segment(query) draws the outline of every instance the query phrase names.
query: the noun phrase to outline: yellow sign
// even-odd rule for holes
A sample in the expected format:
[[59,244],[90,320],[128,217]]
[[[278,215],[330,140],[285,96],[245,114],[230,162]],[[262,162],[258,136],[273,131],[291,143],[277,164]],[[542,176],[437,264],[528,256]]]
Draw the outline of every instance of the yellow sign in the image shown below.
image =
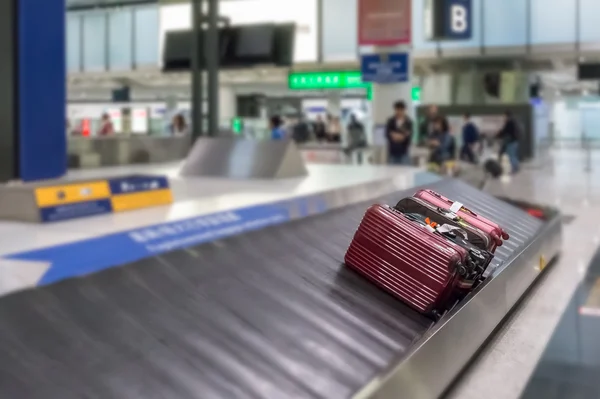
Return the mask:
[[107,181],[95,181],[97,182],[81,183],[66,185],[35,188],[35,194],[36,202],[38,207],[48,207],[87,201],[110,198],[110,188]]
[[113,195],[111,199],[113,211],[118,212],[139,209],[147,207],[171,204],[173,201],[173,197],[170,189],[163,189],[158,190],[126,194]]

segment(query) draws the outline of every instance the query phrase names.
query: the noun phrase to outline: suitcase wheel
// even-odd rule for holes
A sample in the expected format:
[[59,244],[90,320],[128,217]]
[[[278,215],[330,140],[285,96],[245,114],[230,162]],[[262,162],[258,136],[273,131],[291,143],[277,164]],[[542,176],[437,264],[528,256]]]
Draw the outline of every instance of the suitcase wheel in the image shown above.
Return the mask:
[[504,232],[502,232],[502,239],[504,240],[508,240],[510,237],[508,233]]
[[468,273],[466,267],[462,265],[461,264],[458,268],[458,274],[463,277],[465,277],[467,274]]

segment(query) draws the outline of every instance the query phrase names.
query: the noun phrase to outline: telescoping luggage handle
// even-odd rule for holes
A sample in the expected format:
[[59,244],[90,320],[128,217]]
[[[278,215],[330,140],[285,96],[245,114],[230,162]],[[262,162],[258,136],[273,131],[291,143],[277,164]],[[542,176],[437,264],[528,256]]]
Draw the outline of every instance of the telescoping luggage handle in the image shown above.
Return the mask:
[[[456,216],[459,211],[467,212],[476,217],[477,215],[476,213],[467,208],[461,203],[457,201],[454,201],[449,209],[452,214]],[[502,239],[506,240],[509,239],[509,235],[502,228],[501,231],[501,235]],[[498,245],[501,245],[501,241],[500,244]]]

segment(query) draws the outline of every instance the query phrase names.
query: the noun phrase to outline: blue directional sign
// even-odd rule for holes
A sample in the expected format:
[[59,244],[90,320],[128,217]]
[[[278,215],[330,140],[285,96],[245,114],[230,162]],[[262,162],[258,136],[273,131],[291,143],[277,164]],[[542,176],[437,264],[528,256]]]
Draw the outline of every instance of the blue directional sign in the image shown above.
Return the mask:
[[363,82],[369,82],[381,84],[387,84],[404,82],[408,82],[410,77],[409,64],[409,57],[408,53],[389,53],[387,54],[376,54],[362,55],[361,60],[361,73]]
[[444,35],[446,39],[453,40],[469,40],[472,36],[472,0],[444,0],[445,29]]

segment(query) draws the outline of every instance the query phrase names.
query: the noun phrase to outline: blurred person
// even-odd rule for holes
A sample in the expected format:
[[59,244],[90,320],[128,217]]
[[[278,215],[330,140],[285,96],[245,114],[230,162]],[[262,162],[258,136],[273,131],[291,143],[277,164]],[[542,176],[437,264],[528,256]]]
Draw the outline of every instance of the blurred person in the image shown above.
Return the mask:
[[366,147],[367,143],[366,139],[365,128],[362,122],[361,123],[355,114],[351,114],[349,122],[347,128],[347,146],[344,151],[348,154],[354,150],[360,148]]
[[480,134],[478,129],[476,125],[472,122],[470,113],[466,113],[464,116],[464,124],[462,128],[462,140],[463,142],[460,155],[461,159],[473,164],[477,163],[476,151],[478,144],[480,140]]
[[184,135],[189,133],[188,126],[184,116],[181,114],[177,114],[173,117],[171,125],[171,134],[175,136],[179,136]]
[[271,139],[274,140],[283,140],[286,136],[285,130],[283,127],[283,122],[280,116],[276,115],[270,118]]
[[419,134],[418,138],[417,145],[422,146],[427,144],[428,137],[433,133],[435,121],[439,113],[437,105],[430,105],[428,108],[427,113],[425,117],[422,121],[419,127]]
[[114,134],[114,126],[110,117],[107,113],[104,113],[101,118],[101,122],[99,132],[98,130],[98,135],[101,136],[106,136]]
[[451,160],[454,158],[455,146],[455,141],[451,134],[448,120],[442,116],[437,116],[433,123],[433,131],[429,136],[427,140],[427,145],[430,150],[430,155],[429,162],[440,166],[446,162]]
[[412,138],[413,123],[411,119],[406,113],[406,104],[402,101],[397,101],[394,105],[394,115],[389,118],[386,125],[386,137],[388,141],[388,160],[390,164],[397,165],[410,165],[410,160],[409,151]]
[[519,140],[520,132],[519,126],[509,111],[504,112],[504,124],[501,130],[497,133],[496,138],[500,140],[499,160],[505,152],[508,157],[512,168],[512,173],[516,173],[520,170],[519,153]]
[[298,120],[292,127],[292,137],[296,143],[304,143],[310,140],[312,135],[312,127],[305,115],[300,115]]
[[314,131],[316,140],[320,142],[325,141],[326,141],[327,137],[327,130],[325,122],[323,119],[322,115],[318,115],[314,124]]
[[328,141],[337,143],[341,142],[342,127],[341,125],[340,118],[336,116],[331,116],[331,120],[328,126],[327,132],[328,136]]

